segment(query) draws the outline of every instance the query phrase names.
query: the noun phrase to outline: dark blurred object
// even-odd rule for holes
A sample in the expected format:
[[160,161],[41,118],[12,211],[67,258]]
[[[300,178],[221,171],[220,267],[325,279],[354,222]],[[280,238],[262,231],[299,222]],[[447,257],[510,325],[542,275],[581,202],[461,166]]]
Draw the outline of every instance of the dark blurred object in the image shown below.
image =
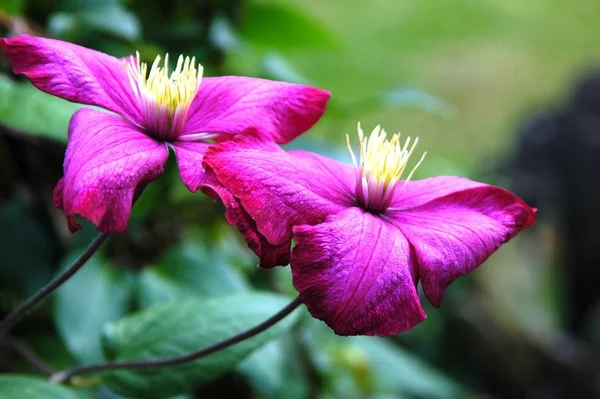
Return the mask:
[[567,331],[583,339],[589,338],[586,332],[593,322],[593,309],[600,296],[600,186],[598,182],[600,175],[600,72],[593,72],[578,82],[572,95],[564,105],[555,110],[539,112],[533,116],[523,125],[519,134],[519,141],[505,172],[511,179],[511,189],[531,205],[539,208],[539,218],[554,221],[558,233],[558,241],[562,247],[555,252],[564,277],[565,291],[565,320]]

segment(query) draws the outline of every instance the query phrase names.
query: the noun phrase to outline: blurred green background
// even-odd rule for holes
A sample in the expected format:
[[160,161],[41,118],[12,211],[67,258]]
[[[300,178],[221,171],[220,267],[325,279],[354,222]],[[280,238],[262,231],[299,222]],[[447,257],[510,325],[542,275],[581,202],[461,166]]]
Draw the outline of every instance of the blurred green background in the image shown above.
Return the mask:
[[[276,331],[236,354],[187,369],[143,375],[108,375],[100,379],[84,379],[76,390],[49,385],[36,378],[43,374],[24,360],[19,348],[27,344],[55,369],[110,359],[162,356],[193,350],[268,317],[294,295],[287,267],[265,272],[255,267],[257,261],[223,219],[221,207],[200,194],[191,195],[184,189],[171,162],[162,178],[151,185],[135,208],[129,233],[115,237],[80,273],[0,344],[0,389],[30,387],[34,397],[166,397],[189,398],[459,398],[463,397],[542,398],[600,397],[600,309],[591,303],[579,315],[569,299],[579,281],[599,281],[600,265],[593,257],[574,262],[573,220],[588,218],[591,232],[600,220],[595,213],[571,213],[572,201],[546,202],[546,191],[522,182],[523,172],[548,177],[561,198],[597,185],[597,174],[575,184],[579,170],[597,171],[594,152],[599,145],[571,140],[568,119],[582,112],[568,111],[577,80],[596,69],[600,53],[600,3],[596,0],[547,1],[455,0],[97,0],[0,0],[0,22],[4,37],[26,33],[59,38],[122,57],[138,50],[147,61],[163,53],[194,55],[205,65],[205,75],[247,75],[315,85],[332,91],[330,106],[320,123],[291,145],[349,161],[344,134],[355,134],[357,121],[369,132],[375,125],[421,138],[418,150],[429,153],[414,177],[454,174],[513,188],[540,208],[540,223],[509,243],[473,274],[452,285],[440,310],[427,306],[428,320],[408,333],[388,338],[339,338],[303,310]],[[90,225],[73,237],[67,231],[63,215],[52,207],[51,192],[60,175],[69,118],[79,106],[45,95],[11,74],[7,60],[0,55],[0,313],[5,315],[67,264],[95,235]],[[559,114],[566,140],[543,138],[553,146],[552,154],[523,150],[522,125],[538,110]],[[140,321],[123,317],[147,308],[161,315],[160,304],[181,315],[168,325],[150,325],[143,337],[136,336]],[[192,331],[185,341],[176,337],[180,322]],[[149,349],[127,346],[141,338],[148,340]],[[591,162],[571,165],[587,149]],[[600,100],[586,118],[600,117]],[[568,272],[592,264],[575,278]],[[202,318],[224,312],[222,321]],[[600,122],[584,131],[600,133]],[[597,299],[595,285],[587,296]],[[576,329],[568,320],[578,318]],[[195,309],[206,309],[198,318]]]

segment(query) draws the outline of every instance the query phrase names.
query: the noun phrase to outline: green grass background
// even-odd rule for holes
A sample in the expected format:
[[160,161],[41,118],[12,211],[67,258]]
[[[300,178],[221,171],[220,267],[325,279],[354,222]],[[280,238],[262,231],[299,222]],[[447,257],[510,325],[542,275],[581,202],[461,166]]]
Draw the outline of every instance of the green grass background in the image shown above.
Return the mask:
[[343,117],[328,115],[314,133],[343,144],[344,133],[356,131],[356,122],[361,121],[365,130],[381,123],[387,130],[421,137],[420,149],[429,153],[420,175],[442,173],[438,167],[470,173],[489,157],[503,154],[512,144],[515,131],[520,121],[537,107],[551,106],[568,94],[569,86],[578,75],[597,64],[600,53],[600,2],[592,0],[553,1],[549,0],[291,0],[322,23],[334,34],[335,45],[318,48],[282,50],[297,70],[319,85],[332,91],[334,100],[354,101],[394,87],[414,87],[439,97],[454,107],[454,117],[445,118],[415,109],[382,109],[364,112],[359,110]]

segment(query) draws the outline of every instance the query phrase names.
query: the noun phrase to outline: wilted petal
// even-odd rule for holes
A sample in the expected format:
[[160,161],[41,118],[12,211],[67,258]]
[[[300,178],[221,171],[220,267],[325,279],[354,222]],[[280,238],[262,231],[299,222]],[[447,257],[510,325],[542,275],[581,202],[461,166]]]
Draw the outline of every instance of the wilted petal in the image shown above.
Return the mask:
[[271,268],[277,266],[287,266],[290,262],[291,240],[286,241],[281,244],[271,244],[258,230],[254,221],[248,213],[238,203],[236,207],[227,208],[226,215],[229,222],[234,221],[233,225],[239,230],[247,243],[249,248],[259,257],[259,266],[262,268]]
[[140,112],[127,76],[124,61],[100,52],[62,41],[23,35],[12,38],[0,39],[0,45],[6,54],[16,74],[24,74],[39,89],[45,92],[73,102],[99,106],[123,115],[137,124],[141,124]]
[[[53,191],[53,201],[54,205],[60,209],[64,209],[63,199],[64,185],[64,177],[60,178]],[[66,215],[69,230],[72,232],[78,231],[81,227],[81,226],[77,221],[74,215]]]
[[[437,199],[434,191],[429,191],[420,198],[429,197],[430,201],[415,207],[389,213],[416,251],[420,276],[425,293],[434,306],[440,306],[444,290],[455,279],[470,272],[482,263],[503,244],[522,230],[535,222],[535,209],[531,208],[515,195],[501,188],[473,182],[473,188],[466,188],[471,184],[456,184],[456,191],[452,192],[451,185],[457,178],[439,178],[438,183],[443,179],[448,179],[448,185],[440,184]],[[427,190],[426,184],[420,186]]]
[[251,134],[247,134],[211,147],[205,155],[205,163],[213,169],[220,183],[240,201],[244,209],[255,222],[259,232],[273,245],[280,245],[291,240],[293,225],[320,223],[328,214],[334,214],[353,204],[351,184],[355,184],[355,180],[345,181],[348,176],[353,176],[351,167],[326,158],[302,152],[288,153],[272,142],[262,140]]
[[284,266],[289,264],[291,240],[289,240],[280,245],[272,245],[267,240],[258,230],[254,221],[243,208],[238,200],[224,187],[219,183],[213,171],[209,169],[204,172],[201,186],[203,192],[215,199],[221,200],[226,209],[226,218],[229,223],[237,228],[243,236],[249,247],[260,259],[259,266],[263,268],[271,268],[279,265]]
[[262,134],[279,143],[287,143],[314,125],[323,115],[330,93],[314,87],[255,78],[231,76],[221,77],[203,78],[198,92],[189,110],[183,136],[198,133],[222,133],[221,140],[228,135],[238,134],[251,127],[259,129]]
[[132,202],[135,189],[148,183],[163,173],[163,166],[168,156],[168,151],[164,143],[153,140],[136,129],[128,122],[117,116],[103,112],[87,109],[82,109],[75,113],[69,125],[69,140],[64,165],[65,176],[56,187],[54,197],[55,205],[62,208],[70,219],[70,228],[74,228],[72,215],[78,214],[93,222],[101,232],[107,233],[122,232],[126,230],[132,206]]
[[339,335],[389,335],[409,330],[426,318],[420,304],[416,288],[417,280],[416,262],[406,239],[397,228],[373,215],[356,208],[351,208],[336,215],[328,217],[326,222],[315,226],[299,226],[294,228],[294,239],[297,245],[293,248],[291,263],[294,285],[313,317],[323,320]]

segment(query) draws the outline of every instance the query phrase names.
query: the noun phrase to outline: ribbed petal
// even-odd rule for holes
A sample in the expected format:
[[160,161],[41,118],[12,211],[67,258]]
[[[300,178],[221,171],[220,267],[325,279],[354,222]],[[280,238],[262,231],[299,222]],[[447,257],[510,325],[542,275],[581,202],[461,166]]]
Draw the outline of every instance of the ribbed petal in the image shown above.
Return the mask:
[[220,200],[226,208],[226,220],[238,229],[248,244],[249,248],[253,250],[260,259],[259,265],[264,268],[269,268],[279,265],[289,265],[290,249],[290,241],[276,246],[270,244],[263,235],[259,233],[253,220],[243,208],[240,203],[218,180],[214,172],[210,168],[206,169],[203,164],[203,158],[206,151],[212,144],[200,142],[179,142],[170,143],[175,152],[181,177],[185,185],[192,193],[200,189],[216,200]]
[[417,270],[415,258],[406,239],[396,227],[375,216],[356,208],[351,208],[327,218],[326,222],[315,226],[298,226],[294,228],[294,238],[296,245],[292,252],[291,265],[294,285],[313,317],[323,320],[339,335],[389,335],[409,330],[426,318],[417,293]]
[[75,231],[78,227],[73,217],[76,213],[93,222],[101,232],[108,233],[122,232],[126,230],[132,206],[133,195],[135,190],[155,179],[162,173],[168,154],[165,144],[154,140],[145,135],[128,122],[117,116],[103,112],[89,109],[82,109],[75,113],[69,125],[69,138],[64,165],[64,177],[55,188],[54,199],[55,205],[61,208],[69,218],[70,228]]
[[220,183],[238,199],[245,210],[255,222],[259,232],[273,245],[281,245],[291,239],[293,225],[321,223],[327,215],[336,213],[353,204],[353,186],[356,180],[352,167],[320,156],[303,152],[288,153],[272,142],[262,140],[251,134],[246,134],[212,147],[206,153],[205,162],[215,173]]
[[140,112],[127,76],[124,61],[100,52],[62,41],[24,35],[17,37],[0,39],[0,45],[6,54],[16,74],[24,74],[39,89],[45,92],[65,99],[74,102],[102,107],[122,115],[141,126],[141,119]]
[[222,77],[203,78],[198,92],[190,108],[182,136],[200,133],[223,133],[219,140],[226,139],[228,135],[234,135],[242,132],[251,127],[257,128],[264,136],[279,143],[287,143],[314,125],[324,113],[330,93],[314,87],[247,77],[228,76]]
[[[535,222],[535,209],[531,208],[515,195],[501,188],[452,177],[439,177],[434,181],[438,184],[431,186],[425,184],[429,179],[413,183],[411,190],[421,187],[424,191],[421,196],[416,192],[407,199],[406,203],[397,202],[397,206],[404,210],[387,213],[401,230],[415,249],[419,266],[419,273],[425,293],[434,306],[440,306],[444,290],[455,279],[472,271],[482,263],[504,243]],[[414,207],[404,205],[420,204]]]
[[249,247],[260,259],[259,266],[263,268],[271,268],[278,265],[284,266],[289,264],[291,240],[286,241],[280,245],[271,245],[264,236],[259,232],[253,219],[243,208],[238,200],[226,189],[219,183],[213,171],[209,169],[203,174],[202,191],[215,199],[221,200],[226,209],[226,218],[228,222],[239,230]]
[[445,195],[472,188],[488,186],[486,184],[470,180],[466,178],[451,176],[437,176],[429,178],[415,181],[402,181],[397,184],[393,197],[391,208],[398,209],[409,208],[418,206]]

